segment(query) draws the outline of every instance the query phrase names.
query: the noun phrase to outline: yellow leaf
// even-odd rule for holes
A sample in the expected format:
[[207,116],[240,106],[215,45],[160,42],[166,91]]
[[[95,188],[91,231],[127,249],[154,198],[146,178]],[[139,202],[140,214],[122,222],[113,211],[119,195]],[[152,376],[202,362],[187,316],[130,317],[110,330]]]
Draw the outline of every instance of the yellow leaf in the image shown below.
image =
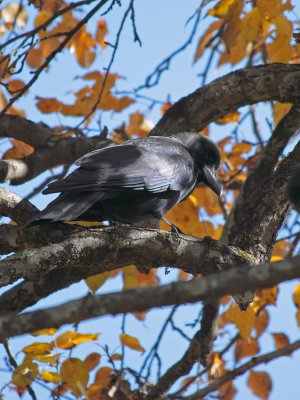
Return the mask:
[[268,44],[267,48],[268,54],[268,59],[269,63],[274,63],[278,62],[285,63],[289,62],[292,56],[293,52],[293,48],[290,43],[290,38],[286,36],[279,36],[279,37],[275,39],[272,43]]
[[102,272],[104,273],[97,274],[90,277],[85,280],[86,283],[90,290],[95,293],[106,281],[110,276],[110,273],[108,272]]
[[141,345],[138,339],[129,335],[125,334],[121,334],[120,336],[120,340],[123,345],[128,347],[134,350],[144,352],[145,350]]
[[222,125],[222,124],[226,124],[232,122],[237,122],[240,116],[240,112],[236,111],[232,111],[232,112],[227,113],[224,117],[220,118],[214,122],[217,122],[215,123]]
[[123,282],[124,280],[123,289],[125,290],[132,289],[140,286],[140,283],[138,278],[138,274],[139,274],[135,266],[136,265],[131,265],[127,266],[122,269],[123,273]]
[[255,327],[256,333],[258,337],[265,331],[268,325],[269,321],[269,314],[267,310],[263,309],[258,315],[256,319],[254,327]]
[[47,329],[43,329],[29,333],[33,336],[50,335],[54,335],[57,331],[57,329],[55,328],[45,328]]
[[60,373],[64,382],[66,382],[68,386],[74,394],[75,396],[79,397],[83,395],[85,391],[89,378],[88,368],[84,362],[79,359],[75,358],[69,358],[63,362]]
[[293,31],[293,26],[292,22],[288,20],[284,14],[280,14],[274,19],[274,23],[276,27],[277,35],[280,36],[280,35],[287,36],[289,40],[291,39]]
[[99,364],[100,360],[101,357],[99,353],[97,353],[93,352],[95,353],[91,353],[85,358],[84,362],[86,365],[88,369],[88,371],[90,371],[92,370]]
[[40,355],[34,355],[30,354],[30,358],[31,358],[37,361],[50,364],[50,365],[54,366],[58,364],[58,360],[60,356],[60,354],[55,353],[57,354],[50,353],[52,354]]
[[62,349],[68,349],[74,347],[73,339],[76,337],[77,333],[74,331],[67,331],[56,338],[54,341],[55,346]]
[[82,67],[89,67],[93,62],[95,60],[96,54],[93,50],[96,46],[95,40],[91,37],[90,33],[83,28],[78,34],[74,36],[71,46],[71,51],[74,51],[78,62]]
[[100,334],[85,334],[77,333],[75,337],[73,338],[72,339],[73,344],[75,344],[75,345],[91,341],[94,341],[98,339],[99,335]]
[[297,284],[294,290],[293,295],[293,299],[294,303],[297,308],[300,308],[300,283],[298,284]]
[[282,13],[283,10],[284,12],[284,7],[281,0],[257,0],[256,2],[256,6],[257,6],[260,12],[266,20],[271,20]]
[[228,14],[230,7],[235,1],[236,0],[220,0],[215,6],[215,7],[208,11],[208,14],[219,18],[223,18]]
[[236,304],[232,304],[225,314],[224,315],[227,321],[233,323],[238,329],[240,334],[243,339],[248,340],[250,337],[250,335],[255,323],[256,316],[252,306],[250,305],[247,310],[248,311],[240,311],[237,306]]
[[270,392],[272,388],[272,382],[270,377],[267,373],[263,372],[255,371],[250,371],[250,372],[247,384],[253,393],[254,394],[260,398],[266,400],[268,399]]
[[50,372],[45,370],[43,371],[42,371],[40,375],[43,380],[48,382],[57,383],[61,383],[63,380],[61,374],[59,374],[55,372]]
[[244,18],[241,20],[240,33],[246,45],[249,43],[257,40],[259,36],[259,32],[261,31],[262,20],[262,16],[257,7],[254,7],[249,13],[245,14]]
[[275,256],[275,255],[271,257],[270,262],[276,262],[284,260],[283,259],[283,257],[279,256]]
[[241,338],[237,340],[234,352],[236,361],[240,361],[242,358],[249,357],[255,355],[259,352],[259,345],[257,339],[250,337],[250,338],[246,340]]
[[22,364],[17,367],[13,373],[12,379],[12,383],[18,386],[26,386],[31,384],[37,376],[38,374],[38,365],[31,360],[27,358],[26,357]]
[[52,344],[50,343],[41,343],[37,342],[27,346],[22,350],[25,354],[30,355],[42,355],[49,354],[52,348]]
[[287,113],[291,108],[292,106],[292,104],[288,103],[283,103],[275,102],[275,104],[273,106],[273,115],[275,128],[277,126],[279,122]]

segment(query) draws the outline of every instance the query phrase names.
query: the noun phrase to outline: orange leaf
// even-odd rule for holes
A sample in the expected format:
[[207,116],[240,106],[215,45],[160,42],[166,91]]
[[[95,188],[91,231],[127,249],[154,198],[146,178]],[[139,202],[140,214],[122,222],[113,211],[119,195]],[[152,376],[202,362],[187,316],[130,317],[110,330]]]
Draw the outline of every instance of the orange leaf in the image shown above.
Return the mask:
[[69,358],[63,362],[60,372],[64,382],[66,382],[68,386],[77,397],[79,397],[83,395],[89,379],[88,368],[82,360],[75,358]]
[[236,343],[234,352],[236,361],[240,361],[242,358],[249,357],[255,355],[259,352],[259,345],[257,340],[251,337],[247,340],[243,339],[238,339]]
[[93,50],[96,46],[95,40],[91,37],[90,33],[83,29],[72,39],[71,51],[74,51],[78,62],[82,67],[89,67],[93,62],[95,60],[96,54]]
[[259,289],[256,291],[255,302],[257,304],[260,306],[267,304],[275,305],[277,301],[278,293],[278,289],[275,285],[275,287],[264,289]]
[[232,153],[235,154],[240,154],[247,153],[252,149],[252,145],[248,143],[242,142],[235,144],[232,149]]
[[240,112],[236,111],[232,111],[232,112],[227,113],[224,117],[220,118],[214,122],[217,122],[215,123],[222,125],[222,124],[226,124],[232,122],[238,122],[240,116]]
[[290,43],[290,38],[286,36],[279,36],[279,37],[275,39],[272,43],[268,44],[267,49],[269,57],[268,59],[269,63],[273,63],[280,62],[285,63],[289,62],[292,56],[293,52],[293,48]]
[[138,339],[129,335],[125,334],[121,334],[120,336],[120,340],[123,345],[128,347],[134,350],[141,351],[139,352],[144,352],[145,350],[141,345]]
[[230,322],[236,325],[242,338],[248,340],[250,337],[251,332],[254,326],[256,317],[252,306],[251,308],[251,304],[246,311],[240,311],[237,306],[236,304],[232,304],[225,314],[223,314],[223,318],[229,322]]
[[75,345],[83,343],[97,340],[99,336],[99,334],[86,334],[76,333],[76,335],[73,339],[72,337],[72,341]]
[[162,115],[164,115],[167,111],[170,107],[171,109],[172,103],[168,102],[166,102],[162,105],[161,110]]
[[54,98],[45,98],[37,97],[37,101],[38,100],[36,105],[38,109],[44,113],[46,113],[59,112],[61,108],[62,104],[61,102]]
[[99,353],[91,353],[85,358],[84,362],[87,366],[89,372],[90,371],[92,370],[99,364],[100,360],[101,357]]
[[11,79],[8,83],[7,81],[7,89],[12,93],[17,92],[23,89],[25,85],[25,84],[22,80],[16,79],[12,80]]
[[194,62],[196,62],[201,56],[215,34],[215,31],[219,29],[222,25],[222,21],[220,20],[212,23],[201,37],[200,37],[194,57]]
[[140,283],[138,279],[138,274],[139,274],[135,266],[136,265],[131,265],[127,266],[122,269],[123,273],[123,282],[124,280],[123,289],[125,290],[132,289],[140,286]]
[[112,355],[111,358],[113,360],[117,360],[118,361],[122,360],[122,355],[117,353],[116,353]]
[[248,381],[247,383],[249,387],[253,393],[254,394],[260,398],[265,400],[268,399],[270,392],[272,388],[272,382],[270,377],[267,373],[263,372],[255,371],[250,371]]
[[95,35],[95,39],[103,48],[107,47],[107,44],[105,42],[104,38],[107,34],[108,32],[107,25],[105,20],[102,19],[98,21],[97,26],[96,34]]
[[112,378],[112,372],[113,372],[112,368],[108,367],[101,367],[97,372],[95,378],[95,382],[97,385],[99,390],[100,387],[101,389],[106,388],[109,384]]
[[291,108],[292,106],[292,104],[288,103],[283,103],[275,102],[275,104],[273,106],[273,115],[275,128],[277,126],[279,122],[287,113]]
[[45,57],[44,57],[42,52],[40,48],[36,48],[38,49],[33,49],[28,52],[26,59],[27,64],[31,67],[36,69],[40,67],[43,63],[45,61]]
[[[282,348],[286,346],[290,343],[287,335],[283,333],[274,333],[272,334],[274,341],[276,350]],[[287,354],[288,356],[288,353]]]

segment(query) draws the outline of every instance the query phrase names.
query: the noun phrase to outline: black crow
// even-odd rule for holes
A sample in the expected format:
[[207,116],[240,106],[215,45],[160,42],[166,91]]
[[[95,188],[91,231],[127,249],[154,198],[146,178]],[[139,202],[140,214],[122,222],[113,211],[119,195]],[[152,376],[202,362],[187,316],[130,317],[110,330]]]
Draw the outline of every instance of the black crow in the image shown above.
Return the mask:
[[300,163],[295,169],[290,182],[289,185],[288,189],[289,197],[297,211],[300,213]]
[[46,222],[80,220],[89,221],[101,221],[105,220],[133,224],[142,222],[154,217],[159,220],[163,220],[176,230],[175,226],[165,219],[164,214],[178,203],[186,198],[194,189],[197,183],[202,182],[208,186],[219,196],[222,191],[222,183],[216,172],[220,165],[220,153],[216,145],[206,137],[200,134],[185,132],[166,137],[153,137],[131,139],[121,144],[93,151],[85,155],[76,162],[79,167],[64,179],[51,183],[43,192],[44,194],[57,193],[62,193],[42,211],[29,220],[27,224],[44,221]]

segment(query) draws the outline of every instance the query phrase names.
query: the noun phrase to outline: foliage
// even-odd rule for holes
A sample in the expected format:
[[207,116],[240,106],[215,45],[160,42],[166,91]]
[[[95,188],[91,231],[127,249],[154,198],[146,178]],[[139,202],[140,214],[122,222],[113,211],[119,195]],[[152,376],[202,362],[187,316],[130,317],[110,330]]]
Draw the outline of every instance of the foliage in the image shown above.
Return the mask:
[[[51,117],[59,121],[59,126],[51,128],[57,142],[63,139],[90,138],[112,116],[110,123],[119,124],[109,128],[109,139],[118,144],[135,136],[146,137],[157,121],[151,121],[151,111],[155,110],[156,119],[167,114],[173,103],[166,92],[159,100],[152,98],[151,89],[163,82],[163,75],[179,52],[190,63],[185,51],[192,45],[194,68],[200,68],[201,86],[211,80],[214,67],[225,73],[237,67],[241,68],[273,63],[299,64],[300,46],[293,38],[293,32],[299,26],[297,0],[270,0],[244,1],[238,0],[202,1],[189,21],[194,24],[189,40],[159,64],[138,88],[132,89],[121,74],[112,71],[116,53],[126,44],[119,43],[125,23],[130,24],[134,41],[139,43],[143,28],[138,29],[138,15],[134,1],[103,1],[84,0],[76,3],[59,0],[31,0],[29,4],[11,2],[1,5],[0,23],[1,47],[0,71],[1,77],[0,106],[3,113],[32,119],[26,104],[35,97],[35,113],[42,118]],[[159,380],[167,368],[159,352],[163,338],[174,333],[191,343],[190,337],[199,325],[199,315],[190,329],[174,322],[175,307],[163,321],[157,320],[162,329],[157,342],[151,348],[150,340],[137,331],[126,330],[124,316],[121,331],[115,332],[118,348],[112,350],[102,339],[100,333],[87,333],[81,326],[65,331],[58,331],[53,328],[33,332],[30,344],[23,347],[17,364],[7,343],[5,349],[9,360],[7,368],[10,372],[6,382],[1,380],[1,398],[8,399],[12,389],[21,397],[42,398],[34,392],[40,383],[49,391],[51,398],[120,399],[142,399]],[[202,131],[217,143],[222,155],[222,165],[219,173],[224,183],[225,193],[219,200],[209,188],[199,187],[165,216],[188,235],[225,240],[228,218],[241,192],[242,186],[256,166],[274,129],[291,108],[291,104],[273,101],[260,110],[257,105],[248,105],[238,110],[231,110]],[[201,390],[224,376],[229,379],[208,391],[225,400],[236,398],[243,389],[234,383],[236,369],[254,357],[266,354],[264,338],[268,337],[271,344],[267,351],[284,349],[291,343],[285,325],[280,332],[269,332],[269,324],[273,310],[277,307],[278,287],[256,290],[255,299],[246,311],[241,311],[230,296],[222,298],[217,331],[219,351],[213,350],[209,356],[207,367],[200,368],[199,360],[188,376],[180,375],[179,384],[172,386],[170,399],[202,398]],[[121,268],[112,269],[86,279],[87,288],[94,294],[107,284],[122,279],[122,290],[157,286],[167,278],[156,269],[144,270],[134,265],[125,265]],[[55,76],[51,73],[57,62],[63,69],[65,61],[69,66],[70,56],[77,65],[76,81],[67,96],[54,96],[46,91],[37,96],[34,87],[44,73],[55,86]],[[272,263],[296,254],[299,241],[299,215],[292,214],[282,226],[272,253]],[[262,399],[270,398],[274,384],[265,364],[256,370],[252,364],[242,372],[247,374],[247,385],[254,395]],[[17,138],[13,136],[2,147],[2,160],[22,159],[38,153],[34,145],[26,142],[26,135]],[[293,295],[297,323],[300,328],[300,286],[296,285]],[[139,353],[143,359],[140,372],[125,354]],[[135,324],[147,324],[148,312],[134,312]],[[47,168],[47,178],[39,183],[38,191],[42,190],[51,179],[52,170]],[[118,31],[111,23],[116,12],[122,16]],[[180,269],[177,280],[190,280],[192,276]],[[176,353],[178,361],[184,350],[170,345],[169,351]],[[275,164],[279,165],[285,153],[281,153]],[[88,350],[81,353],[81,348],[88,343]],[[28,193],[28,199],[36,194],[37,190]],[[161,223],[161,229],[168,230],[167,224]],[[93,224],[81,223],[89,228]],[[51,158],[57,157],[54,150]],[[128,88],[120,91],[119,86]]]

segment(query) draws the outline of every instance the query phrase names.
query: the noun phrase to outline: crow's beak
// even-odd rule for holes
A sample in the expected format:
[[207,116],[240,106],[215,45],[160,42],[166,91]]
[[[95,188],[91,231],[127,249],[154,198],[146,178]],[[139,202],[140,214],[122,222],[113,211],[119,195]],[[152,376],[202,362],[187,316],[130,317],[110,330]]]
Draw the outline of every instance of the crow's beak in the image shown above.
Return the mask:
[[202,179],[204,183],[208,186],[219,196],[221,196],[223,191],[223,186],[222,182],[220,178],[216,173],[215,169],[213,167],[209,167],[205,165],[202,170],[202,175],[203,175]]

